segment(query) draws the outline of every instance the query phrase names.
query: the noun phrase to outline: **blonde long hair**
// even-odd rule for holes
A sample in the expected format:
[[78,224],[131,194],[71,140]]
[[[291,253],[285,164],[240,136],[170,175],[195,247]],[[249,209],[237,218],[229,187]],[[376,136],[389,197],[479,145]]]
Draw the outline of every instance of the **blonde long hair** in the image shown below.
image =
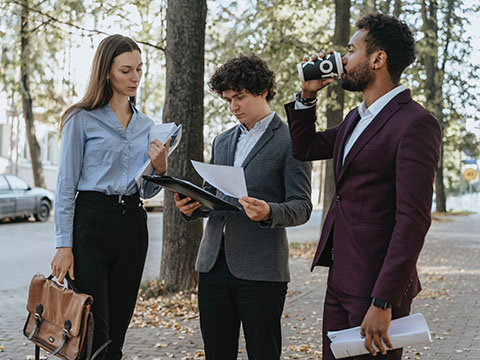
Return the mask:
[[[83,109],[88,110],[93,110],[101,107],[107,104],[113,96],[113,91],[110,83],[107,78],[112,66],[115,57],[123,53],[136,50],[141,51],[137,43],[130,38],[118,34],[116,35],[111,35],[103,39],[99,44],[93,59],[90,77],[86,92],[81,101],[69,107],[62,115],[60,127],[62,128],[71,117]],[[136,97],[130,97],[130,101],[135,105]]]

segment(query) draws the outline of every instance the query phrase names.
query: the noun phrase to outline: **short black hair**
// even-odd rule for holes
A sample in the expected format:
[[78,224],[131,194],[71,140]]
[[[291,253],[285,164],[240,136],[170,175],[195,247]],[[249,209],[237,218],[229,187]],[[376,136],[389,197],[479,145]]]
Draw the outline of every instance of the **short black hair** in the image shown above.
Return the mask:
[[223,91],[231,90],[236,91],[246,90],[253,95],[262,95],[266,89],[267,93],[266,99],[268,102],[273,99],[276,94],[276,88],[275,73],[269,69],[267,63],[257,55],[253,54],[249,54],[245,55],[241,54],[227,60],[224,64],[217,68],[208,83],[209,88],[220,96],[222,96]]
[[359,30],[367,30],[367,34],[365,40],[367,44],[367,53],[370,54],[378,50],[382,50],[386,52],[387,56],[387,68],[393,81],[398,82],[402,73],[409,65],[413,63],[416,57],[416,48],[413,33],[405,22],[399,20],[393,16],[389,16],[379,13],[373,13],[365,16],[358,20],[356,25]]

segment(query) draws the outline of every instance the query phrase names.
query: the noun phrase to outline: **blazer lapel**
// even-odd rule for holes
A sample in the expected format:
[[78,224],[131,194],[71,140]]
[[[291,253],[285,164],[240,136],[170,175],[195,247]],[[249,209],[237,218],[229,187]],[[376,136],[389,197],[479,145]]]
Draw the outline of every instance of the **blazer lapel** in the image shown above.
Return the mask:
[[[409,89],[398,95],[389,102],[372,121],[362,133],[357,140],[349,152],[341,169],[338,181],[339,181],[355,157],[361,150],[364,146],[385,124],[400,108],[400,103],[408,102],[411,98]],[[343,149],[342,151],[342,159],[343,157]]]
[[334,172],[336,180],[338,180],[342,168],[342,164],[345,145],[349,135],[350,135],[360,119],[360,116],[358,112],[358,108],[355,108],[349,115],[345,120],[346,125],[345,130],[341,134],[338,142],[338,148],[336,149],[338,156],[334,156],[335,162],[335,167]]
[[268,143],[273,136],[273,130],[279,127],[281,121],[277,114],[275,115],[267,128],[264,133],[257,142],[251,150],[247,156],[242,164],[242,167],[245,168],[248,164],[255,156],[258,152],[261,149]]

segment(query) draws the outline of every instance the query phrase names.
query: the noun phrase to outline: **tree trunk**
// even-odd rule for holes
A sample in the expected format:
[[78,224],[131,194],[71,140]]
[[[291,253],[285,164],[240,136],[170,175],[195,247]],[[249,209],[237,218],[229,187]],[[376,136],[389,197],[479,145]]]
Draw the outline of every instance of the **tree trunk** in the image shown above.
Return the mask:
[[32,100],[30,90],[30,83],[29,78],[30,74],[31,52],[29,35],[29,21],[28,0],[24,0],[22,5],[21,28],[21,62],[20,66],[21,76],[21,92],[23,111],[26,127],[26,132],[29,148],[34,181],[34,185],[38,187],[45,187],[41,157],[41,149],[36,137],[34,122],[34,118],[32,106]]
[[[203,161],[203,142],[204,52],[206,9],[206,0],[169,0],[167,10],[166,78],[166,94],[163,118],[164,123],[175,121],[182,124],[183,134],[181,142],[169,160],[169,175],[188,180],[200,186],[201,180],[192,167],[190,159]],[[163,234],[162,257],[160,273],[160,277],[169,286],[176,289],[191,289],[197,285],[197,275],[194,269],[196,256],[203,231],[203,225],[201,220],[186,222],[175,207],[173,193],[166,191],[165,196]]]
[[[425,89],[426,106],[434,115],[439,122],[442,130],[445,128],[444,119],[442,110],[443,100],[442,88],[444,76],[442,70],[439,65],[438,52],[439,54],[439,47],[437,17],[437,6],[435,0],[428,1],[422,0],[422,8],[421,8],[423,24],[422,29],[424,34],[425,48],[423,58],[426,72]],[[446,199],[443,178],[443,145],[444,139],[442,139],[442,150],[439,165],[436,176],[435,184],[436,204],[436,210],[442,212],[446,212]]]
[[[362,15],[373,13],[376,11],[376,0],[364,0],[363,2],[364,8],[364,12]],[[337,1],[336,2],[337,4]]]
[[[333,47],[338,50],[343,50],[348,43],[350,36],[350,12],[351,0],[335,0],[335,31],[332,39]],[[344,92],[341,86],[341,82],[337,80],[327,87],[327,105],[326,109],[327,125],[327,129],[337,125],[343,120],[344,100]],[[322,217],[322,225],[329,208],[335,189],[333,170],[333,164],[332,160],[327,160],[324,174],[325,178],[324,185],[323,210]]]
[[143,92],[141,98],[141,104],[137,104],[137,106],[140,106],[142,112],[146,113],[148,112],[147,105],[149,99],[150,91],[150,68],[151,64],[150,61],[150,51],[146,46],[143,52],[145,58],[145,62],[144,66],[146,70],[145,70],[143,78]]
[[400,17],[401,11],[401,0],[395,0],[394,3],[393,15],[398,18]]

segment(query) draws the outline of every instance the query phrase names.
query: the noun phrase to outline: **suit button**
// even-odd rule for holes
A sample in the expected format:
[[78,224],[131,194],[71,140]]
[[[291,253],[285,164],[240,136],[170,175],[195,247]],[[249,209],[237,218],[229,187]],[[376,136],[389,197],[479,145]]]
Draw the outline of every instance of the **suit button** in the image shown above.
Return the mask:
[[340,202],[341,200],[341,196],[340,195],[336,195],[336,202]]

